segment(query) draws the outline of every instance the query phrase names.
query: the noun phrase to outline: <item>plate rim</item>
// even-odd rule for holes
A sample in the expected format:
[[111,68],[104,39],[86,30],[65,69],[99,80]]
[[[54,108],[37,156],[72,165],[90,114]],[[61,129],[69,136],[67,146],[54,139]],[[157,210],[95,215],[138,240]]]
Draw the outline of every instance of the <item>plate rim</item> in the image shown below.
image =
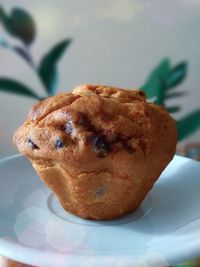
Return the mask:
[[[35,248],[31,248],[22,244],[17,243],[13,241],[0,237],[0,255],[10,258],[14,260],[23,262],[29,264],[36,265],[40,262],[43,262],[41,266],[53,266],[51,261],[51,259],[49,263],[49,258],[53,259],[52,258],[52,254],[59,258],[64,256],[64,254],[53,251],[54,252],[40,250]],[[200,255],[200,239],[196,239],[195,241],[192,241],[187,244],[180,245],[178,248],[176,246],[176,253],[174,250],[173,246],[168,249],[165,254],[166,260],[169,259],[171,264],[176,264],[189,259]],[[156,250],[154,256],[152,250],[150,254],[143,255],[142,260],[146,261],[149,263],[158,264],[158,260],[156,254],[160,252]],[[106,255],[95,254],[94,257],[95,259],[99,259],[99,266],[109,266],[110,257]],[[72,260],[72,266],[77,266],[81,261],[83,262],[87,259],[88,255],[78,254],[74,257],[70,257],[70,260]],[[9,161],[18,159],[23,158],[27,158],[20,154],[16,154],[11,156],[6,157],[0,160],[0,165],[1,165]],[[123,263],[128,264],[134,264],[135,262],[134,258],[128,255],[123,255],[123,258],[119,255],[115,256],[116,260],[123,259]],[[178,158],[187,162],[200,163],[196,160],[192,159],[178,155],[175,155],[173,159]],[[70,251],[69,254],[66,254],[65,257],[70,256]],[[33,260],[37,258],[37,262]],[[160,265],[154,265],[157,266],[162,266]],[[30,254],[32,256],[30,259]],[[92,256],[89,257],[92,258]]]

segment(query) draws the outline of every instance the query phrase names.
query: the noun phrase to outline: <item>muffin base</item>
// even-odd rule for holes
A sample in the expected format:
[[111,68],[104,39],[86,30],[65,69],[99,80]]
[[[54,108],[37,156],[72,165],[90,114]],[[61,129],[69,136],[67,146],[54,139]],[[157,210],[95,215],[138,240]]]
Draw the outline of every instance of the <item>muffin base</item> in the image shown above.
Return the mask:
[[144,182],[139,182],[144,180],[137,177],[119,176],[115,176],[115,174],[108,172],[103,172],[91,173],[87,172],[78,174],[77,176],[73,176],[70,169],[62,163],[57,163],[49,161],[42,162],[35,160],[37,161],[33,161],[33,166],[42,180],[55,194],[63,208],[67,211],[85,219],[104,220],[113,219],[129,213],[137,209],[145,197],[147,193],[151,188],[158,175],[151,177],[146,182],[144,187]]

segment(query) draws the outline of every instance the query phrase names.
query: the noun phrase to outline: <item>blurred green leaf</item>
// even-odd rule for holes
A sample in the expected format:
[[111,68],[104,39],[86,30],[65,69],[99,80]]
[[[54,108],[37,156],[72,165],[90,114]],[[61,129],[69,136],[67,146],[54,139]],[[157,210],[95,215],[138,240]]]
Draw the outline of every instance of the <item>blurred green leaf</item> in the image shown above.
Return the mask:
[[22,84],[23,83],[18,82],[18,81],[5,78],[0,78],[0,91],[4,91],[5,92],[18,94],[23,95],[25,96],[34,98],[40,100],[41,98],[31,89],[27,86]]
[[186,92],[174,92],[169,94],[167,94],[169,93],[165,94],[165,98],[168,99],[170,99],[178,97],[185,96],[186,94]]
[[31,65],[33,65],[32,59],[28,52],[23,48],[18,46],[13,46],[12,49],[18,54],[28,63]]
[[0,21],[3,22],[4,22],[4,21],[6,18],[6,14],[2,6],[0,6]]
[[181,264],[170,266],[173,267],[199,267],[200,265],[200,258],[196,258],[198,259],[191,260]]
[[166,108],[169,113],[175,113],[181,110],[181,107],[177,106],[172,106],[174,107],[170,107]]
[[161,77],[160,82],[160,90],[158,90],[157,95],[155,102],[156,104],[160,105],[164,105],[165,95],[165,93],[166,87],[163,79]]
[[49,95],[54,95],[57,89],[58,76],[57,69],[57,63],[66,49],[70,44],[72,40],[71,39],[67,39],[59,43],[50,50],[41,60],[38,70],[39,75],[45,87],[48,94]]
[[164,90],[162,89],[158,91],[157,97],[154,103],[158,105],[163,105],[164,103]]
[[158,95],[158,92],[163,89],[163,82],[161,81],[165,80],[169,72],[170,68],[170,61],[167,57],[166,59],[162,60],[158,66],[153,70],[145,83],[142,87],[142,90],[144,90],[148,98],[150,98]]
[[182,82],[185,78],[187,74],[187,62],[181,62],[170,71],[166,80],[166,87],[169,89],[173,88]]
[[20,39],[24,44],[29,45],[33,42],[36,33],[36,29],[34,21],[30,14],[26,11],[20,8],[15,8],[12,10],[10,15],[6,14],[2,7],[0,7],[0,18],[7,32],[11,34],[11,35]]
[[28,51],[22,47],[18,46],[13,46],[9,45],[0,35],[0,45],[1,47],[10,49],[15,52],[19,55],[29,64],[34,67],[33,59],[32,58]]
[[196,110],[183,118],[178,120],[177,122],[177,126],[179,138],[179,141],[183,140],[185,138],[191,134],[192,133],[196,131],[200,126],[200,110]]

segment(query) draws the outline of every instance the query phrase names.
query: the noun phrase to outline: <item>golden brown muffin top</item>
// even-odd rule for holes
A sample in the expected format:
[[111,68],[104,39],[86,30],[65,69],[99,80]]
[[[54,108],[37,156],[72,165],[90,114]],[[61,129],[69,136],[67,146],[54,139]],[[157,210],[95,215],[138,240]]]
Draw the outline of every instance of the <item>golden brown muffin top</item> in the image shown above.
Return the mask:
[[152,107],[162,113],[168,119],[168,115],[163,109],[158,106],[148,103],[143,92],[139,90],[124,90],[114,87],[98,85],[82,85],[77,87],[70,93],[62,93],[46,99],[34,105],[30,111],[28,118],[22,126],[15,132],[14,141],[20,151],[31,159],[47,159],[58,160],[72,164],[84,164],[89,161],[93,162],[97,157],[102,159],[106,158],[111,160],[114,154],[118,152],[122,153],[122,157],[126,154],[133,155],[135,151],[139,149],[143,154],[148,153],[148,148],[152,133],[156,131],[155,126],[152,122]]

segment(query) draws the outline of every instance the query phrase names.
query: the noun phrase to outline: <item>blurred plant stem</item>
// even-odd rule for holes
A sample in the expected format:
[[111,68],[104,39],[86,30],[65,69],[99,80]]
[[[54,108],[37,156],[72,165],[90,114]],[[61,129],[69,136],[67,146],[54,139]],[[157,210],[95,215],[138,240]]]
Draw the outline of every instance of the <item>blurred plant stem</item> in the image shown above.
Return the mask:
[[21,45],[13,45],[9,44],[6,40],[1,37],[0,42],[0,46],[11,50],[19,55],[31,68],[38,77],[42,84],[45,92],[45,96],[40,96],[35,93],[33,89],[26,85],[16,80],[10,79],[6,77],[0,77],[0,91],[4,91],[12,93],[18,94],[37,99],[38,100],[42,100],[47,97],[55,94],[58,88],[58,78],[57,63],[61,58],[65,51],[69,46],[72,40],[68,38],[60,42],[54,46],[42,57],[38,66],[36,65],[31,53],[30,46],[35,39],[36,35],[36,26],[34,20],[30,14],[26,11],[20,8],[14,8],[9,15],[6,13],[2,6],[0,6],[0,20],[6,32],[12,36],[12,37],[17,38],[21,41]]

